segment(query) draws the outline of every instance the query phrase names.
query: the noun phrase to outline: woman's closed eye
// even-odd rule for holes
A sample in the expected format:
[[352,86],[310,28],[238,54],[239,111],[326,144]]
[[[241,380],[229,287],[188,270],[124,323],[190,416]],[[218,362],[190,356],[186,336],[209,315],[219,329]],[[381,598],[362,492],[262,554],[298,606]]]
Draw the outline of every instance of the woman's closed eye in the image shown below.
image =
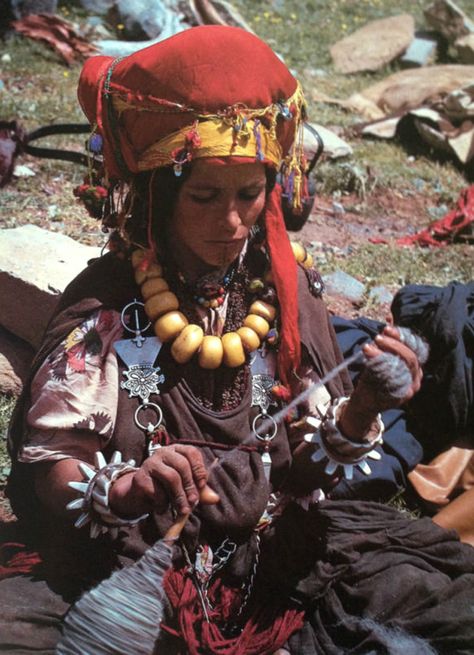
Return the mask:
[[202,191],[190,193],[189,196],[192,201],[200,204],[204,204],[214,201],[218,196],[218,190],[210,190],[206,191]]
[[[214,200],[218,200],[223,195],[223,191],[219,189],[204,189],[190,192],[189,196],[192,201],[198,204],[204,204],[213,202]],[[265,185],[260,185],[256,186],[246,187],[245,188],[238,190],[236,194],[238,199],[244,201],[252,201],[259,197],[261,193],[265,190]]]
[[248,187],[239,191],[238,195],[241,200],[245,200],[250,201],[255,199],[259,197],[261,193],[265,190],[265,185],[259,186]]

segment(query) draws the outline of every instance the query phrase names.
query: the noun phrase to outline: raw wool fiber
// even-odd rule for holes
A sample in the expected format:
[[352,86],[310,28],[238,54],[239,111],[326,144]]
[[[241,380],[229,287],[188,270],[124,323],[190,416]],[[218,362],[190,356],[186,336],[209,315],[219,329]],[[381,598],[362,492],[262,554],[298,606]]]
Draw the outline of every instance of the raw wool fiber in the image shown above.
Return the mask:
[[387,628],[370,619],[362,619],[359,624],[363,627],[371,630],[387,648],[386,655],[437,655],[435,650],[431,647],[429,643],[418,637],[409,634],[400,628]]
[[381,401],[384,399],[403,399],[407,394],[412,383],[412,377],[409,369],[405,362],[397,356],[385,352],[380,355],[367,361],[365,370],[363,375],[374,389],[378,399]]

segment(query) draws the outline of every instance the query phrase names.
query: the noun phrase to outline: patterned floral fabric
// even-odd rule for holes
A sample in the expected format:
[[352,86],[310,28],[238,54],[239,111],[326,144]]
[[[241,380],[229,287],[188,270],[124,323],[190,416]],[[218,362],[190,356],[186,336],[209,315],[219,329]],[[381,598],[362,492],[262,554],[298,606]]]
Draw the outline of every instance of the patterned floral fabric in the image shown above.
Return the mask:
[[117,411],[118,379],[118,366],[113,343],[122,337],[123,329],[118,311],[100,310],[92,315],[66,337],[44,362],[35,377],[31,389],[32,404],[28,414],[29,435],[20,455],[21,461],[59,460],[68,457],[76,457],[90,462],[97,447],[102,448],[112,435]]

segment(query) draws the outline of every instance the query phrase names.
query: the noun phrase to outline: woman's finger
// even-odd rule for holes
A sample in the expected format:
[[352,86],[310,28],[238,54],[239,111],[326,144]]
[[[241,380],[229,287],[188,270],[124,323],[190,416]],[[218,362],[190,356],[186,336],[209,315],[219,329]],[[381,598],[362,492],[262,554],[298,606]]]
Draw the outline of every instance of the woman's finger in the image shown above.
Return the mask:
[[187,459],[173,448],[165,447],[154,452],[152,457],[148,458],[135,475],[134,485],[142,493],[148,497],[156,509],[161,510],[165,499],[165,507],[170,501],[180,513],[191,511],[199,499],[199,492],[193,480],[192,469]]
[[386,325],[384,328],[382,333],[387,336],[400,340],[400,334],[396,326],[392,325]]
[[207,482],[208,477],[208,473],[203,460],[202,454],[196,447],[185,445],[176,444],[172,446],[176,451],[185,456],[188,461],[191,468],[194,482],[197,488],[200,489],[204,488]]

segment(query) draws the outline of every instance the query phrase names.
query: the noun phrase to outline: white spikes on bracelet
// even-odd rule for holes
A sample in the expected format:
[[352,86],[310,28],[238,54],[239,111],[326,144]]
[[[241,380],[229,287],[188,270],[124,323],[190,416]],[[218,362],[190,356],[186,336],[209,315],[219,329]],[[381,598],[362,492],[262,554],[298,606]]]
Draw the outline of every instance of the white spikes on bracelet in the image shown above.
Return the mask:
[[[304,440],[317,448],[310,459],[314,462],[326,462],[324,470],[329,476],[337,472],[338,468],[342,468],[343,476],[352,481],[355,467],[359,468],[365,475],[370,475],[372,471],[366,459],[381,460],[381,454],[374,448],[383,442],[383,437],[384,426],[380,414],[376,417],[378,431],[370,443],[355,443],[342,434],[337,424],[339,412],[342,406],[348,402],[349,398],[343,397],[336,400],[329,408],[326,415],[322,421],[316,418],[309,417],[305,420],[310,426],[316,428],[316,432],[305,433]],[[344,456],[339,451],[339,458],[336,444],[330,442],[332,441],[344,446],[346,450],[362,451],[361,455],[352,457]],[[329,443],[335,449],[328,449]]]
[[81,494],[81,497],[69,502],[66,507],[69,510],[83,510],[74,524],[76,528],[81,528],[90,522],[90,537],[95,538],[104,533],[109,532],[114,539],[118,536],[118,527],[128,527],[136,524],[148,516],[148,513],[134,519],[124,519],[114,514],[109,505],[109,492],[112,485],[118,478],[127,473],[137,470],[134,459],[122,463],[122,457],[119,451],[114,452],[108,464],[102,452],[98,451],[94,457],[95,469],[82,461],[78,467],[84,477],[84,481],[69,481],[68,486]]

